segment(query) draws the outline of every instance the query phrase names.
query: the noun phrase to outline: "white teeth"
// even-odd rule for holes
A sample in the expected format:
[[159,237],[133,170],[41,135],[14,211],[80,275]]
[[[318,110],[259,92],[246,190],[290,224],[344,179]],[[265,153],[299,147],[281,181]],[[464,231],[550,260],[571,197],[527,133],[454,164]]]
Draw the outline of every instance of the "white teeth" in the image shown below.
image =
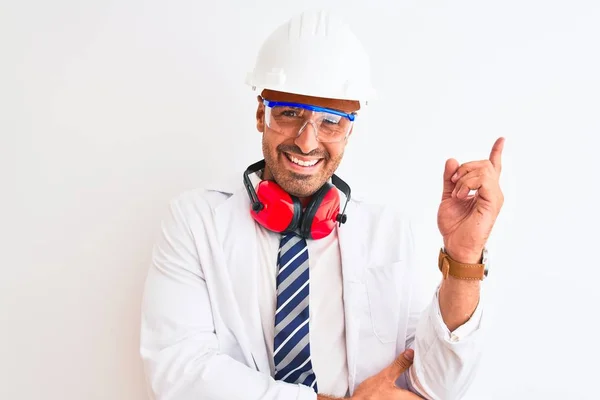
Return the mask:
[[292,162],[301,166],[308,167],[314,166],[319,160],[305,161],[300,160],[290,155],[289,157]]

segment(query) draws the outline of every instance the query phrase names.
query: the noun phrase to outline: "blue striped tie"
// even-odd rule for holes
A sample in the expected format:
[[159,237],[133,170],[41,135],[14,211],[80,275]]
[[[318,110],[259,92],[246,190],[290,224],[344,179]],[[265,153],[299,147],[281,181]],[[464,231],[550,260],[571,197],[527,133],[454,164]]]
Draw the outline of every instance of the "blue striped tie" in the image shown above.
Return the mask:
[[291,383],[303,384],[312,388],[317,392],[317,386],[316,377],[313,371],[310,354],[309,333],[309,265],[307,245],[306,240],[292,233],[282,236],[278,255],[277,300],[275,319],[274,355],[275,369],[275,379]]

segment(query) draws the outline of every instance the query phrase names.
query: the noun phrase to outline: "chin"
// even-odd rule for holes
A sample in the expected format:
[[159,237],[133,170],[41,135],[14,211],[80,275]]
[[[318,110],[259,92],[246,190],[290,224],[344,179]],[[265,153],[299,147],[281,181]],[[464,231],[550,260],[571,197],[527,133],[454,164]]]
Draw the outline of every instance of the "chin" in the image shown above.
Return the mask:
[[286,171],[284,179],[276,179],[278,183],[287,193],[300,198],[312,196],[325,182],[315,176],[300,175]]
[[[325,159],[316,171],[312,173],[304,173],[290,169],[285,154],[279,153],[277,157],[269,158],[275,162],[269,163],[267,158],[267,165],[274,179],[282,189],[291,195],[302,198],[311,196],[323,186],[330,176],[326,173],[330,167],[330,160]],[[269,167],[269,164],[273,165],[275,168]]]

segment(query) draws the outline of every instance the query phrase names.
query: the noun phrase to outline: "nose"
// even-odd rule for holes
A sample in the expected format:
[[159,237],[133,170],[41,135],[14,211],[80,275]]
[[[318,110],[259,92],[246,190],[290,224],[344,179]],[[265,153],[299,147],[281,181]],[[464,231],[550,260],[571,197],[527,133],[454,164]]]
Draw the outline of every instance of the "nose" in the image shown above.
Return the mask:
[[314,150],[318,148],[319,144],[316,134],[317,132],[317,128],[312,120],[308,120],[299,133],[295,140],[295,144],[300,148],[303,153],[307,154]]

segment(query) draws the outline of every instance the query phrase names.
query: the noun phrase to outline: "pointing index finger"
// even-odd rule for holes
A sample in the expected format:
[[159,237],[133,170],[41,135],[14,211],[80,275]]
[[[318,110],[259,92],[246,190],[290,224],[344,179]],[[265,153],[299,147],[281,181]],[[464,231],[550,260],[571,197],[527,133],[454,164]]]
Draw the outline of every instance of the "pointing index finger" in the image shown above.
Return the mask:
[[495,169],[499,172],[501,171],[502,167],[501,157],[504,145],[505,140],[502,136],[496,140],[496,141],[493,146],[490,155],[490,160]]

